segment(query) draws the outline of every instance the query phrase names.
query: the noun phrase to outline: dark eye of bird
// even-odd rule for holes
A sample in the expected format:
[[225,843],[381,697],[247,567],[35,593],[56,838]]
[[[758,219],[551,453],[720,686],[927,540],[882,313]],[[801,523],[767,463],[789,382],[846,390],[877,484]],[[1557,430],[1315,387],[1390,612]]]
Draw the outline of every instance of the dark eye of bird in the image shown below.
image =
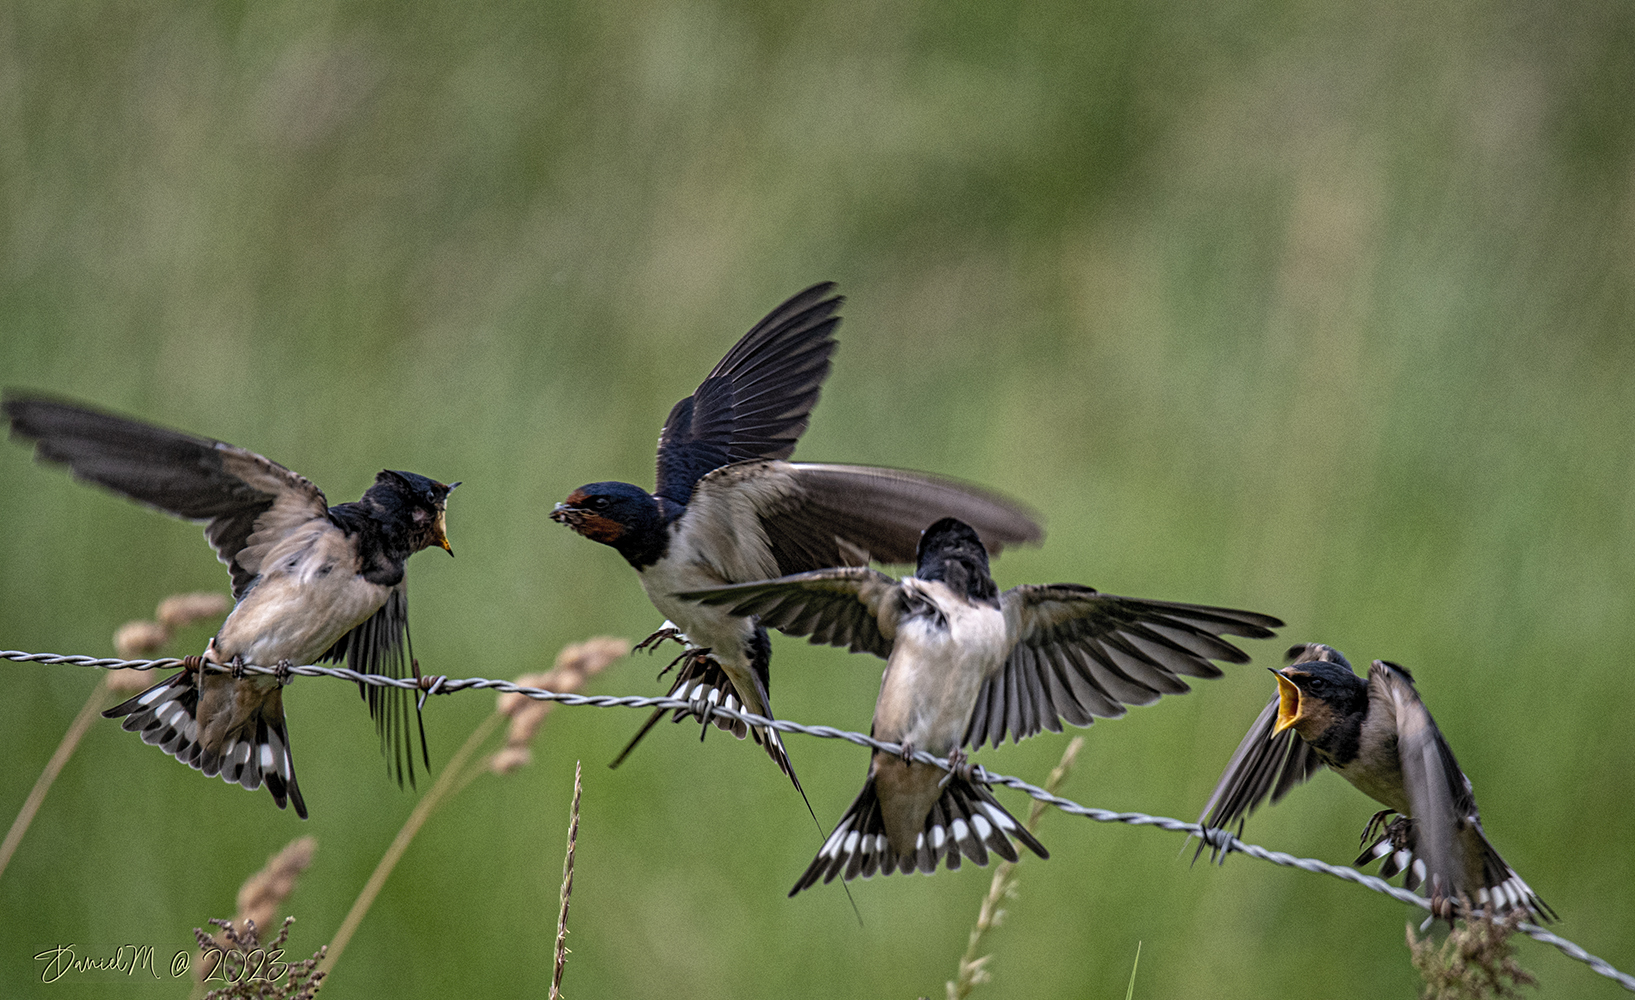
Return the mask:
[[1327,682],[1321,678],[1313,678],[1308,684],[1309,689],[1315,694],[1319,694],[1327,689]]
[[598,510],[603,510],[608,506],[609,500],[605,497],[598,496],[591,500],[591,508]]

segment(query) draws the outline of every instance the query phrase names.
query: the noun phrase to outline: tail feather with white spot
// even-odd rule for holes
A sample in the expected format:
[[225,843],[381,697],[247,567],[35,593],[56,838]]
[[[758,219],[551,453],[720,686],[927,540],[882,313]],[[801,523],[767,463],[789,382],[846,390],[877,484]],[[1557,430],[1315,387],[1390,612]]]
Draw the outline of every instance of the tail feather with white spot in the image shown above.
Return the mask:
[[[668,696],[711,706],[720,706],[736,711],[755,711],[746,707],[732,680],[714,658],[708,655],[684,657]],[[796,789],[804,794],[778,732],[762,726],[751,726],[739,720],[712,714],[709,718],[710,724],[741,739],[752,737],[755,743],[763,747],[780,770],[790,778]],[[666,712],[660,708],[648,721],[612,763],[610,767],[617,767]],[[696,718],[697,714],[687,709],[673,710],[672,721],[678,723],[689,718]]]
[[827,883],[839,876],[845,881],[895,873],[933,873],[941,862],[950,870],[959,869],[962,857],[986,866],[990,851],[1013,863],[1020,857],[1010,838],[1014,838],[1043,859],[1049,856],[1043,845],[998,803],[986,786],[958,776],[949,777],[940,797],[932,807],[910,853],[897,853],[889,843],[873,774],[790,893],[790,897],[820,881]]
[[[1524,910],[1532,919],[1546,923],[1553,921],[1557,915],[1501,857],[1486,838],[1478,820],[1471,816],[1461,834],[1467,851],[1480,857],[1480,883],[1473,890],[1464,886],[1455,886],[1452,891],[1470,893],[1474,907],[1490,911],[1499,919],[1516,909]],[[1417,827],[1411,818],[1399,815],[1384,826],[1379,836],[1365,848],[1354,863],[1358,868],[1382,859],[1379,877],[1389,879],[1404,872],[1403,888],[1413,891],[1427,880],[1426,864],[1417,852]]]
[[229,735],[220,751],[211,751],[200,742],[198,673],[187,669],[153,686],[103,713],[106,718],[123,718],[122,729],[138,733],[144,741],[209,776],[220,776],[226,781],[252,790],[265,785],[281,810],[292,800],[297,814],[304,819],[308,814],[295,777],[287,732],[279,704],[276,718],[258,708],[247,723]]

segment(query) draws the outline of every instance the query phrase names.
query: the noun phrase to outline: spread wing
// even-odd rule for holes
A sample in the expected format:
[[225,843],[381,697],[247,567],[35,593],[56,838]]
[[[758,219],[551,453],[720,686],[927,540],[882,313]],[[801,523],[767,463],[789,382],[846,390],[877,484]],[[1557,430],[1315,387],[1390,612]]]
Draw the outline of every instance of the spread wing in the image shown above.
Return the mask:
[[838,344],[832,336],[841,319],[835,315],[844,298],[833,295],[834,283],[822,283],[809,288],[780,305],[736,343],[693,394],[675,404],[661,432],[658,449],[656,494],[685,505],[699,479],[716,468],[744,460],[788,458],[805,428],[831,367],[830,357]]
[[897,591],[897,580],[866,567],[845,567],[820,570],[771,580],[713,588],[679,594],[680,598],[729,607],[733,615],[759,615],[761,624],[797,636],[809,636],[812,643],[845,647],[854,652],[867,651],[885,659],[890,655],[899,614],[898,603],[892,599]]
[[238,598],[260,572],[261,560],[274,544],[296,526],[326,515],[327,503],[322,492],[307,479],[278,464],[242,448],[43,397],[6,394],[3,404],[13,437],[35,441],[37,459],[66,465],[77,479],[93,483],[173,515],[206,523],[205,536],[232,574],[234,598]]
[[887,563],[913,563],[921,530],[941,517],[954,516],[973,526],[991,552],[997,553],[1006,545],[1040,540],[1044,532],[1023,507],[970,484],[918,473],[870,467],[765,461],[738,463],[712,472],[699,481],[682,528],[723,579],[745,582],[876,560]]
[[1273,805],[1324,765],[1316,754],[1292,729],[1274,735],[1280,699],[1275,695],[1255,721],[1229,761],[1198,821],[1204,828],[1229,829],[1235,821],[1240,834],[1243,819],[1270,795]]
[[[1395,664],[1375,659],[1369,669],[1371,711],[1389,710],[1395,718],[1399,761],[1412,818],[1408,846],[1413,859],[1405,862],[1411,869],[1423,864],[1423,874],[1411,874],[1428,885],[1433,902],[1469,897],[1479,906],[1503,913],[1519,906],[1546,923],[1554,914],[1502,858],[1485,836],[1472,790],[1451,749],[1415,689],[1410,675]],[[1364,854],[1384,854],[1373,849]]]
[[[320,662],[344,662],[348,668],[360,673],[377,674],[395,678],[419,677],[418,667],[413,658],[409,632],[405,581],[393,587],[385,602],[376,613],[348,632],[320,658]],[[382,748],[401,786],[406,772],[410,785],[415,781],[413,757],[408,735],[411,708],[415,707],[416,691],[359,683],[360,691],[376,724]],[[416,709],[413,719],[418,726],[423,761],[429,772],[429,753],[422,719]]]
[[1131,705],[1149,704],[1161,696],[1191,690],[1179,676],[1218,677],[1222,673],[1210,660],[1244,663],[1250,658],[1220,635],[1266,638],[1283,622],[1270,616],[1238,610],[1111,596],[1077,584],[1012,587],[1002,598],[1011,651],[1000,670],[983,683],[965,739],[974,750],[987,740],[997,747],[1008,731],[1014,742],[1044,730],[1060,732],[1062,720],[1084,727],[1096,717],[1118,717]]

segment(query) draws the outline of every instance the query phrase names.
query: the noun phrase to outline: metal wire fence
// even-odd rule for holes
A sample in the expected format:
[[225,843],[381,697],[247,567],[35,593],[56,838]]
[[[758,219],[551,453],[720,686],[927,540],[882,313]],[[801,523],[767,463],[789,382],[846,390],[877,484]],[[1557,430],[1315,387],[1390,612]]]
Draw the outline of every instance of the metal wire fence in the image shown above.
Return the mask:
[[[705,712],[783,732],[840,740],[901,756],[902,747],[856,732],[769,718],[720,706],[669,697],[588,695],[554,692],[499,679],[429,676],[420,680],[359,673],[346,668],[303,665],[288,668],[289,675],[329,677],[377,686],[420,691],[422,705],[428,695],[473,690],[492,690],[570,706],[641,708]],[[972,775],[982,781],[1015,789],[1070,814],[1101,822],[1153,827],[1204,838],[1210,846],[1275,864],[1339,878],[1428,911],[1431,905],[1426,898],[1355,869],[1300,857],[1242,841],[1225,830],[1205,830],[1195,823],[1137,812],[1119,812],[1087,806],[1050,793],[1019,778],[990,772],[972,763]],[[134,660],[2,650],[0,660],[119,669],[162,670],[184,667],[182,659]],[[1523,922],[1517,930],[1548,945],[1635,993],[1635,977],[1623,972],[1569,940],[1535,924]],[[911,759],[949,770],[949,761],[918,750]],[[251,665],[242,668],[246,674],[278,674],[277,668]],[[208,664],[207,669],[227,669]]]

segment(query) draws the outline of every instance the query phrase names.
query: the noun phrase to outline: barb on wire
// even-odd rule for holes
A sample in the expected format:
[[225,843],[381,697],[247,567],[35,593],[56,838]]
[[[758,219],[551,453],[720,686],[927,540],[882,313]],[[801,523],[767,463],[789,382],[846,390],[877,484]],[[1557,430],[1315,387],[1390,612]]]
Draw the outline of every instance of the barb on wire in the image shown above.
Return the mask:
[[[861,733],[770,718],[707,703],[667,697],[585,695],[554,692],[499,679],[428,676],[419,680],[361,673],[345,668],[304,665],[289,668],[288,674],[303,676],[327,676],[370,685],[411,689],[427,694],[490,689],[572,706],[678,709],[711,714],[784,732],[841,740],[901,757],[902,749],[898,744],[881,741]],[[1224,830],[1205,830],[1195,823],[1136,812],[1121,812],[1085,806],[1053,794],[1016,777],[991,772],[972,764],[973,776],[985,782],[1015,789],[1070,814],[1102,822],[1154,827],[1204,838],[1210,845],[1275,864],[1339,878],[1428,911],[1429,900],[1361,871],[1246,843]],[[185,662],[179,659],[134,660],[0,650],[0,660],[143,670],[180,668]],[[1534,924],[1522,923],[1518,929],[1635,993],[1635,977],[1623,972],[1572,942]],[[918,750],[910,759],[950,770],[949,761]],[[241,668],[245,673],[278,674],[277,668],[252,665]],[[206,663],[203,669],[224,670],[229,668]]]

